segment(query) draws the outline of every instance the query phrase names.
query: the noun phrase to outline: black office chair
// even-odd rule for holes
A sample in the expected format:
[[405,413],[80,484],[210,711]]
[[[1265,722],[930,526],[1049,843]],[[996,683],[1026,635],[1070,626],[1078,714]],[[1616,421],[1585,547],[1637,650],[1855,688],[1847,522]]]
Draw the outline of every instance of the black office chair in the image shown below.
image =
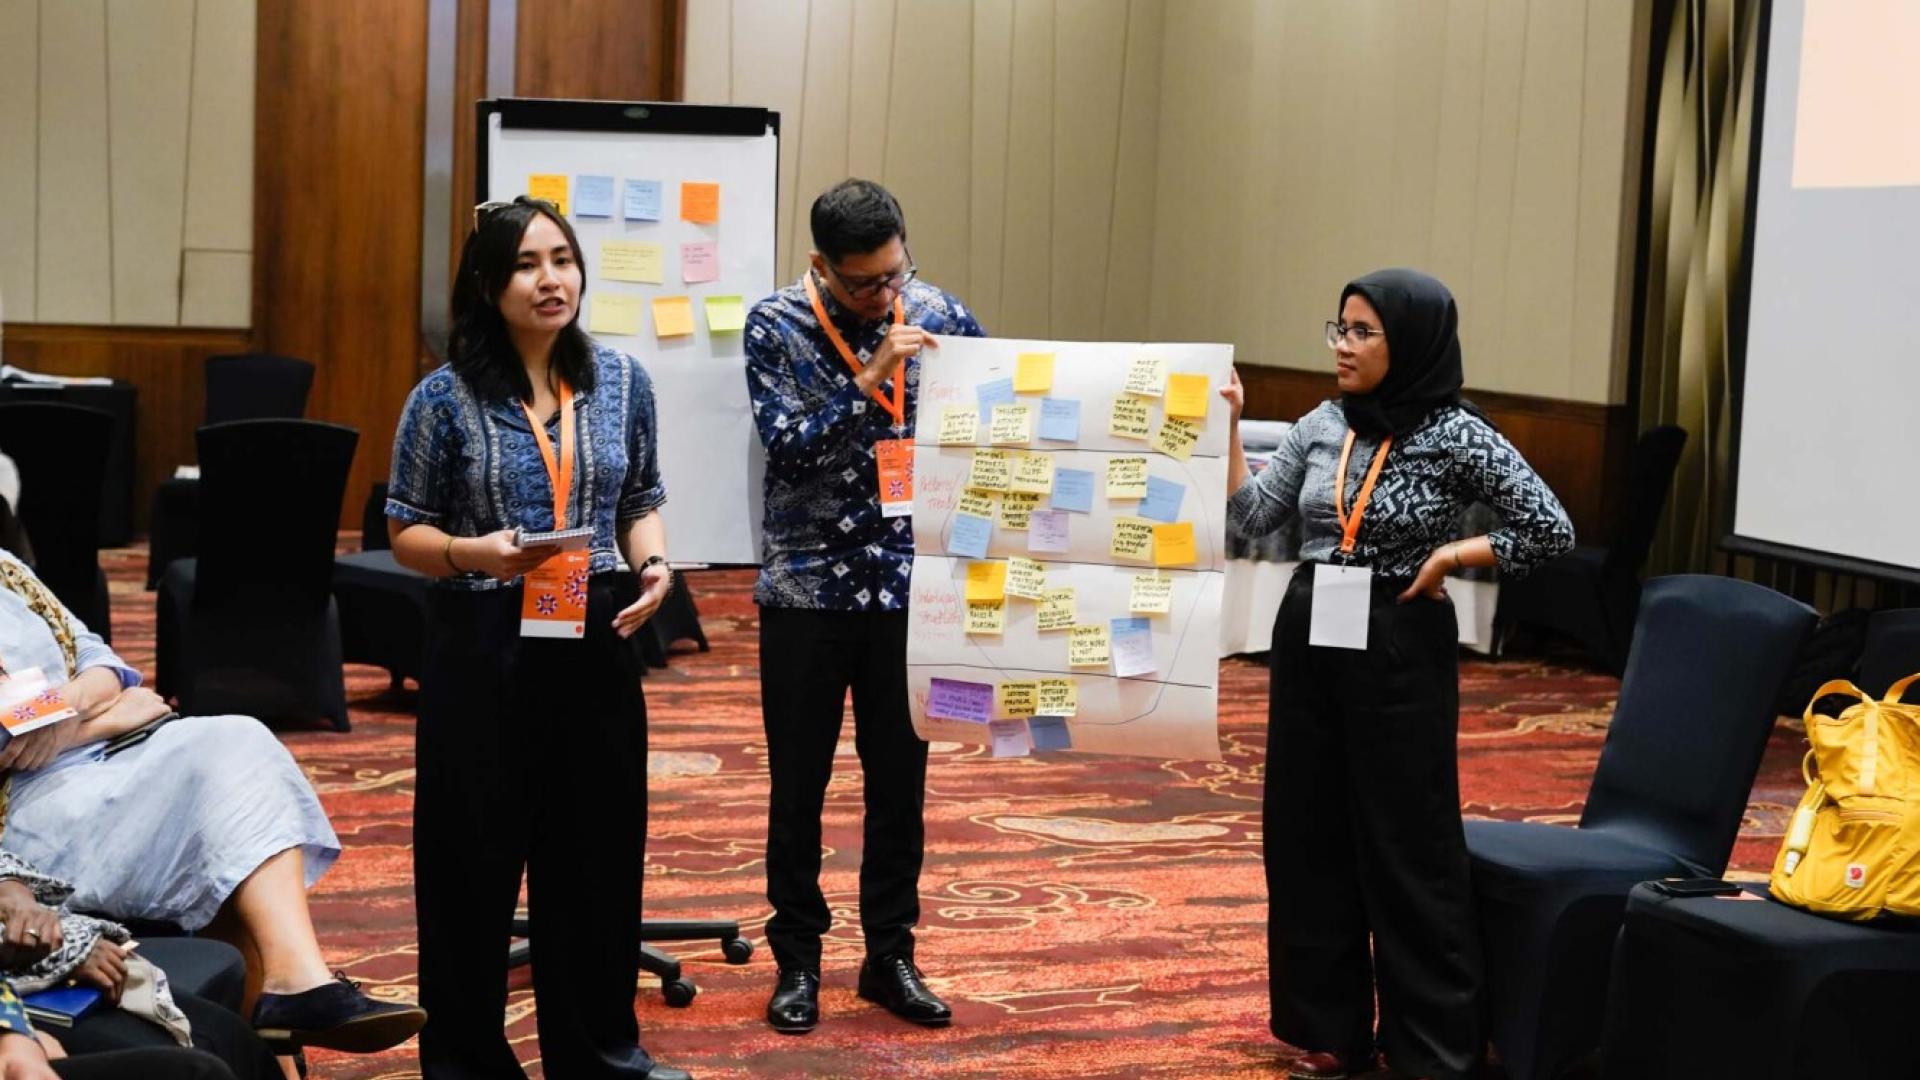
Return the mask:
[[[204,426],[242,420],[303,417],[314,376],[314,366],[306,361],[264,352],[209,357],[205,362]],[[149,525],[148,589],[156,587],[169,562],[191,556],[199,550],[198,480],[171,476],[156,489]]]
[[156,656],[160,693],[180,696],[181,711],[192,714],[241,713],[269,720],[323,718],[339,731],[348,730],[338,616],[332,593],[338,514],[358,436],[353,428],[313,421],[280,419],[232,422],[200,428],[197,439],[203,472],[201,556],[172,562],[160,582]]
[[[643,920],[641,934],[642,942],[664,942],[718,940],[727,964],[738,966],[747,963],[753,952],[752,942],[741,937],[737,922],[712,920]],[[640,968],[662,979],[662,996],[669,1006],[679,1008],[688,1006],[698,993],[697,986],[685,978],[679,961],[650,945],[642,944]],[[531,920],[524,916],[517,916],[512,922],[511,933],[522,940],[510,944],[508,955],[509,969],[531,963],[531,942],[527,940]]]
[[1540,566],[1523,578],[1502,582],[1496,619],[1496,641],[1503,641],[1520,625],[1551,631],[1571,638],[1617,673],[1625,667],[1641,590],[1640,579],[1687,436],[1685,429],[1669,425],[1650,428],[1639,437],[1629,461],[1624,509],[1605,547],[1583,545]]
[[0,403],[0,451],[15,461],[22,482],[18,519],[33,548],[35,572],[69,610],[91,630],[110,642],[112,637],[109,594],[98,556],[101,518],[101,492],[106,481],[113,416],[101,410],[53,402]]
[[1853,681],[1860,690],[1877,698],[1884,695],[1893,682],[1920,671],[1920,608],[1879,610],[1872,614],[1867,623],[1864,648],[1857,665]]
[[1668,876],[1718,876],[1724,871],[1775,716],[1772,704],[1816,618],[1812,608],[1761,586],[1729,578],[1685,574],[1649,582],[1616,708],[1578,829],[1526,822],[1467,821],[1466,832],[1486,966],[1485,1002],[1491,1038],[1513,1080],[1547,1080],[1599,1045],[1611,950],[1629,890],[1638,882]]

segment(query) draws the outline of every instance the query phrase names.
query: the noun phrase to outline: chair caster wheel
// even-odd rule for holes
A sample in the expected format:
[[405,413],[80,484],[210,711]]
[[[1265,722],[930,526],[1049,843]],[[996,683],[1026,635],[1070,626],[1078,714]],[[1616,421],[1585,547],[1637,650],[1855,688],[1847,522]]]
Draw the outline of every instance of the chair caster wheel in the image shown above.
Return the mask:
[[734,965],[741,965],[747,963],[753,952],[753,945],[751,941],[741,938],[732,938],[722,942],[723,956],[727,963]]
[[663,997],[667,1005],[676,1008],[684,1008],[691,1004],[698,992],[694,983],[684,979],[676,979],[662,984]]

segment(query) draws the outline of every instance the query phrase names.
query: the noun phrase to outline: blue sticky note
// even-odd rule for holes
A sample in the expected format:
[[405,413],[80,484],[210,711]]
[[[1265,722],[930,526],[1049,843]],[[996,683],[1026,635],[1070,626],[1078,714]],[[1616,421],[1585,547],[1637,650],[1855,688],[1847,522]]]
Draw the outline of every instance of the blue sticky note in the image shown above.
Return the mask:
[[1147,494],[1138,505],[1137,516],[1171,524],[1177,520],[1185,489],[1183,484],[1151,475],[1147,482]]
[[975,559],[986,559],[992,528],[992,520],[974,515],[956,513],[953,517],[952,531],[947,546],[948,554]]
[[573,212],[578,216],[599,217],[611,217],[613,212],[613,200],[614,178],[607,176],[582,175],[575,177],[575,186]]
[[1033,717],[1028,720],[1029,731],[1034,749],[1042,751],[1071,749],[1071,738],[1064,718],[1056,717]]
[[1039,437],[1044,440],[1075,441],[1079,440],[1080,401],[1073,399],[1049,398],[1042,399],[1039,427]]
[[1056,468],[1051,499],[1051,508],[1085,513],[1091,513],[1094,485],[1094,480],[1092,471]]
[[1012,377],[980,384],[977,388],[978,406],[982,413],[988,412],[992,406],[1000,404],[1016,404],[1016,398]]
[[625,220],[661,221],[662,187],[659,180],[638,180],[630,179],[625,182],[624,215]]

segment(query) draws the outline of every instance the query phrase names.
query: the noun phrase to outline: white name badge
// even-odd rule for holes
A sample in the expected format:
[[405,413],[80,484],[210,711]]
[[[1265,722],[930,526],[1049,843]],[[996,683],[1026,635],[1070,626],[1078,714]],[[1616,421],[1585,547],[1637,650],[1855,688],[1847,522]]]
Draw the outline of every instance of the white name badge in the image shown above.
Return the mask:
[[1372,573],[1370,568],[1316,563],[1313,568],[1314,576],[1309,641],[1312,646],[1366,650],[1368,636]]

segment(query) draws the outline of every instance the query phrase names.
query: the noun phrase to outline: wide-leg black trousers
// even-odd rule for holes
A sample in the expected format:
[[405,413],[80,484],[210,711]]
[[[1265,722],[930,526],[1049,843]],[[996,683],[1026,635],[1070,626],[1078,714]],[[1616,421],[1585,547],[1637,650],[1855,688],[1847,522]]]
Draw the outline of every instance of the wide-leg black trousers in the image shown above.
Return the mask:
[[420,1039],[422,1071],[427,1080],[485,1080],[523,1075],[503,1032],[510,928],[524,869],[528,890],[533,976],[541,1058],[547,1076],[638,1079],[653,1065],[639,1044],[634,1002],[638,983],[643,862],[647,820],[647,720],[637,648],[611,631],[613,615],[637,596],[637,584],[629,574],[599,574],[591,579],[584,641],[520,637],[521,588],[481,592],[431,590],[429,634],[419,701],[414,849],[421,1000],[430,1017]]
[[[1272,649],[1263,846],[1268,893],[1271,1024],[1275,1036],[1302,1049],[1367,1055],[1377,1047],[1402,1071],[1441,1078],[1471,1075],[1485,1042],[1476,1003],[1482,970],[1459,802],[1456,751],[1458,716],[1457,626],[1451,601],[1395,601],[1408,582],[1376,579],[1370,602],[1369,644],[1365,651],[1308,646],[1314,567],[1303,564],[1290,583],[1276,622]],[[1375,985],[1380,1005],[1376,1040]]]

